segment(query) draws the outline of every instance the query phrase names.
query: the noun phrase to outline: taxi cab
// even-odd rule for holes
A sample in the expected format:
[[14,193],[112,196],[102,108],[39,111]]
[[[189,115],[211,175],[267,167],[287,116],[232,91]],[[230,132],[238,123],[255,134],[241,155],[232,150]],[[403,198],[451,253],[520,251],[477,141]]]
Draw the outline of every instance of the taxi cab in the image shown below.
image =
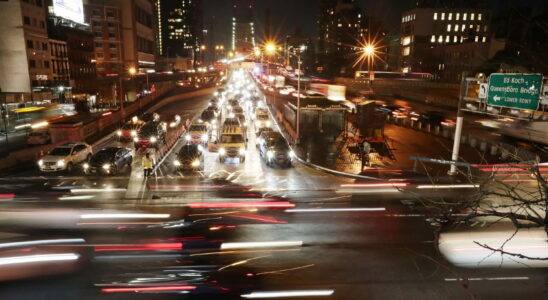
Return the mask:
[[244,162],[246,157],[246,141],[243,130],[237,126],[226,126],[222,129],[219,141],[219,151],[218,149],[219,156],[219,162],[224,163],[227,158],[239,158],[239,162]]
[[208,127],[205,123],[201,122],[193,122],[190,126],[187,131],[187,134],[185,135],[185,139],[188,144],[204,144],[208,142],[209,138],[208,131]]
[[136,137],[139,131],[144,124],[144,122],[134,117],[133,119],[125,124],[117,131],[118,140],[129,141]]

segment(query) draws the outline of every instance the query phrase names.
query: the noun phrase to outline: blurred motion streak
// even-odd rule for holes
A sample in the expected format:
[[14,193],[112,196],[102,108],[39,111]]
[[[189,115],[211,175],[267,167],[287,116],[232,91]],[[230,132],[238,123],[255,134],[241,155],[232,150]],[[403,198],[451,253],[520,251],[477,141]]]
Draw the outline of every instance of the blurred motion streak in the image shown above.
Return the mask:
[[258,221],[268,223],[286,224],[288,223],[284,221],[280,221],[273,217],[267,216],[248,214],[232,214],[231,216],[236,218],[240,218]]
[[292,248],[288,249],[276,249],[256,250],[246,250],[226,251],[214,252],[198,253],[192,254],[189,256],[198,256],[217,255],[221,255],[242,254],[256,253],[267,252],[297,252],[301,250],[300,248]]
[[140,287],[118,288],[105,288],[101,290],[102,292],[109,293],[132,292],[144,292],[167,291],[187,291],[194,290],[197,288],[194,286],[160,286],[156,287]]
[[107,213],[103,214],[99,213],[97,214],[87,214],[81,215],[81,219],[161,219],[169,218],[171,216],[168,214],[139,214],[137,213],[133,214],[129,213],[125,214],[119,213]]
[[378,187],[405,187],[410,183],[401,182],[397,182],[399,183],[363,183],[345,184],[341,184],[342,189],[343,188],[350,188],[354,187],[359,188]]
[[16,242],[2,243],[0,244],[0,248],[22,247],[34,246],[39,245],[63,244],[76,243],[85,243],[85,239],[52,239],[48,240],[40,240],[26,241]]
[[299,213],[300,212],[349,212],[370,211],[384,211],[387,209],[383,207],[373,208],[374,207],[370,208],[316,208],[294,209],[286,209],[285,212]]
[[477,184],[462,184],[460,185],[421,185],[417,186],[417,189],[452,189],[471,188],[478,188],[481,186]]
[[0,266],[4,265],[19,264],[29,263],[44,262],[65,261],[76,260],[79,258],[79,254],[70,253],[62,253],[58,254],[52,254],[34,255],[22,256],[8,257],[0,258]]
[[273,256],[271,255],[262,255],[264,256],[260,256],[244,260],[243,260],[229,264],[218,269],[218,271],[221,271],[230,267],[236,266],[248,263],[248,262],[259,259]]
[[13,200],[15,196],[15,194],[11,193],[7,193],[9,194],[0,194],[0,200]]
[[171,250],[183,250],[183,246],[182,243],[150,243],[146,244],[127,244],[105,245],[95,246],[93,250],[97,252],[114,251],[148,251]]
[[312,267],[316,264],[311,264],[307,265],[291,268],[279,270],[274,271],[262,272],[255,274],[258,275],[276,274],[292,271],[299,270],[311,267]]
[[331,296],[334,292],[334,290],[297,290],[293,291],[273,291],[257,292],[253,292],[246,294],[241,295],[242,298],[254,299],[261,298],[270,298],[293,297],[302,297],[325,296]]
[[295,204],[288,202],[211,202],[207,203],[192,203],[188,204],[189,207],[194,208],[252,208],[256,207],[265,208],[284,208],[295,207]]
[[221,244],[221,250],[240,249],[266,248],[269,247],[302,247],[303,241],[280,241],[278,242],[243,242],[225,243]]

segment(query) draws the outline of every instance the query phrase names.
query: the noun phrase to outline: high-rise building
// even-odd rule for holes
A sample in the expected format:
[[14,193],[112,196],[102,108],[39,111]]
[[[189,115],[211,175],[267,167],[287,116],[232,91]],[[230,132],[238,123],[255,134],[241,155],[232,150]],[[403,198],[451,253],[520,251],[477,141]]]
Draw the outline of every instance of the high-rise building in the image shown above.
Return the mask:
[[42,100],[51,100],[51,94],[47,92],[40,92],[43,87],[48,87],[52,85],[53,75],[51,64],[51,57],[49,49],[49,40],[47,30],[45,4],[43,0],[31,0],[27,1],[13,0],[0,1],[0,55],[0,88],[3,92],[2,97],[9,102],[20,102]]
[[240,54],[248,54],[252,52],[256,46],[255,35],[255,27],[253,15],[253,6],[251,1],[239,1],[243,3],[235,3],[233,6],[232,31],[231,50]]
[[155,9],[157,28],[157,54],[164,57],[179,57],[194,58],[197,52],[201,52],[201,47],[204,43],[203,34],[202,0],[156,0]]
[[416,8],[402,13],[401,26],[401,49],[402,61],[401,66],[403,72],[426,72],[435,74],[439,78],[447,77],[442,74],[447,67],[443,60],[436,60],[432,57],[442,57],[441,53],[447,53],[451,55],[448,47],[463,44],[472,44],[471,48],[488,47],[490,40],[490,21],[491,14],[489,10],[473,8]]
[[319,67],[320,73],[325,73],[331,75],[348,74],[352,74],[354,69],[359,66],[355,64],[358,59],[358,53],[364,44],[384,36],[382,28],[379,22],[376,22],[364,13],[357,5],[355,0],[324,0],[320,2],[320,11],[318,21],[318,54],[320,66]]

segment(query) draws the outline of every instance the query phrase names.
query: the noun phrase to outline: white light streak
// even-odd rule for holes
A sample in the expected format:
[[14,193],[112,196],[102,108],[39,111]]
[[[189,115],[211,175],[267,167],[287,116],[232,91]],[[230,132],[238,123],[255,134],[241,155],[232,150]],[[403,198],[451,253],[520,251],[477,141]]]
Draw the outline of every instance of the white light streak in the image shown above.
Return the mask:
[[21,247],[25,247],[39,245],[57,244],[76,243],[85,243],[85,240],[80,238],[76,238],[78,239],[59,239],[41,240],[25,241],[17,242],[1,243],[0,245],[0,249],[4,248]]
[[271,298],[294,297],[302,297],[325,296],[331,296],[334,292],[334,290],[296,290],[292,291],[271,291],[257,292],[253,292],[246,294],[241,295],[242,298],[254,299],[263,298]]
[[279,242],[244,242],[226,243],[222,243],[220,249],[224,250],[237,249],[249,249],[258,248],[281,247],[301,247],[303,243],[302,241],[281,241]]
[[0,258],[0,266],[3,265],[21,264],[25,263],[42,262],[65,261],[76,260],[79,258],[79,254],[70,253],[65,253],[61,254],[57,254],[37,255],[24,256],[12,257]]
[[417,189],[451,189],[470,188],[479,188],[479,185],[475,184],[463,184],[461,185],[421,185],[417,186]]
[[71,192],[74,193],[94,193],[113,192],[126,192],[127,189],[123,188],[113,188],[95,189],[89,189],[84,188],[80,189],[71,189]]
[[291,209],[286,209],[285,212],[299,213],[302,212],[353,212],[374,211],[384,211],[387,209],[383,207],[373,207],[371,208],[313,208]]
[[126,213],[105,213],[103,214],[99,213],[97,214],[87,214],[81,215],[81,219],[162,219],[169,218],[171,214],[142,214],[134,213],[136,214]]
[[362,194],[381,193],[400,193],[402,192],[398,189],[393,188],[395,189],[341,189],[336,191],[336,193],[345,193]]

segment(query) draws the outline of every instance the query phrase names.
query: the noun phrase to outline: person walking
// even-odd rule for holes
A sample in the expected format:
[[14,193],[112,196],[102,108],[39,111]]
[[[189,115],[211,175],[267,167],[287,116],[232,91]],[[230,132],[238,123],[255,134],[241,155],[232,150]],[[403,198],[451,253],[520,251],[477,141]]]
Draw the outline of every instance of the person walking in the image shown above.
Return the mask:
[[142,164],[144,172],[144,178],[146,178],[151,175],[151,174],[153,167],[153,161],[149,153],[146,153],[144,157],[142,159]]

